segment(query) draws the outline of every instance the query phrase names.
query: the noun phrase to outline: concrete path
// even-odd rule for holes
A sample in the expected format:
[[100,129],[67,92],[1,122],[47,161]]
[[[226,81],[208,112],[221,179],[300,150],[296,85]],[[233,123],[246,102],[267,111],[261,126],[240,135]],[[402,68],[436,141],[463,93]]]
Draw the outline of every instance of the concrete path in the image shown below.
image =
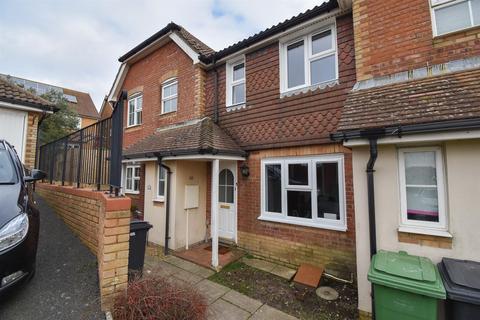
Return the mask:
[[40,232],[37,256],[37,267],[35,276],[31,281],[0,297],[0,320],[59,319],[66,320],[73,319],[78,320],[105,319],[104,315],[100,310],[96,257],[89,251],[45,202],[37,196],[37,200],[40,211]]
[[208,320],[244,320],[248,319],[261,320],[295,320],[296,318],[269,306],[229,288],[206,279],[215,273],[213,271],[174,256],[158,257],[146,256],[144,272],[166,276],[175,281],[181,281],[189,283],[195,286],[207,299],[209,305]]

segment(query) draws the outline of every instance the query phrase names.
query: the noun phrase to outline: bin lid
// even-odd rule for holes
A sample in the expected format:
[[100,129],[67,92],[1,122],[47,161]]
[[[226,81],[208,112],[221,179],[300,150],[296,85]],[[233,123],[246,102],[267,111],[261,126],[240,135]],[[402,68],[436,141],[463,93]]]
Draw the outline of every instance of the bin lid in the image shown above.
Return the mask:
[[436,267],[429,258],[410,255],[403,251],[395,252],[381,250],[373,257],[368,276],[368,278],[372,283],[394,288],[401,290],[428,296],[445,299],[445,291],[440,276]]
[[443,258],[441,263],[438,264],[439,270],[443,280],[447,293],[448,299],[480,305],[480,263],[474,261],[453,259],[449,258]]
[[140,220],[132,220],[130,223],[130,230],[133,231],[144,230],[148,230],[153,227],[149,222]]

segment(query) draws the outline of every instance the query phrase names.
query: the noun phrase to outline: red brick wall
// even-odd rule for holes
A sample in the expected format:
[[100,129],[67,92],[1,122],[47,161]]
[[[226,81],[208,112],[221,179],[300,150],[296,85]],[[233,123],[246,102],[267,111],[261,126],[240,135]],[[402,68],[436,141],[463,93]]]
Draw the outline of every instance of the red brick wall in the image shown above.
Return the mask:
[[[201,117],[203,112],[203,108],[196,95],[196,89],[199,89],[198,81],[199,76],[203,71],[193,65],[193,62],[175,43],[170,42],[132,65],[127,73],[122,89],[128,91],[129,95],[139,91],[143,92],[143,100],[142,125],[135,127],[125,129],[123,147],[126,148],[140,139],[154,133],[156,128],[163,126],[196,118]],[[161,83],[172,77],[177,77],[178,81],[178,104],[176,112],[165,114],[161,114]],[[127,117],[128,107],[126,106],[124,114],[124,123],[127,124]]]
[[[329,134],[335,130],[346,95],[356,82],[352,17],[348,15],[337,19],[337,29],[339,64],[339,84],[329,88],[321,89],[288,97],[280,98],[279,59],[279,46],[277,42],[255,51],[246,55],[246,109],[227,112],[225,106],[225,65],[218,66],[219,83],[218,88],[219,112],[219,123],[241,146],[248,150],[283,146],[304,145],[329,142]],[[214,111],[214,72],[210,71],[207,77],[206,89],[207,109],[207,114],[212,115]]]
[[433,38],[429,0],[410,0],[406,1],[386,0],[382,1],[374,0],[355,0],[353,8],[355,31],[355,46],[357,61],[357,78],[361,80],[426,66],[428,64],[437,64],[470,56],[480,55],[480,28],[465,31]]
[[[332,270],[346,270],[354,272],[355,268],[355,224],[353,194],[352,165],[351,151],[338,144],[326,144],[316,146],[272,149],[252,152],[249,156],[247,163],[250,169],[250,177],[244,177],[239,174],[238,181],[238,230],[246,239],[239,238],[240,246],[256,251],[260,254],[295,265],[305,262],[325,265]],[[347,231],[345,232],[264,221],[257,220],[261,213],[261,162],[262,158],[303,155],[316,155],[330,153],[343,153],[345,158],[345,172]],[[253,235],[273,238],[280,247],[283,240],[295,243],[295,247],[287,248],[278,252],[272,252],[275,248],[270,248],[266,240],[262,238],[252,243],[247,239],[256,237]],[[304,247],[311,248],[307,251],[299,249]],[[254,249],[258,245],[261,250]],[[263,245],[257,242],[264,241]],[[239,166],[243,163],[239,162]]]

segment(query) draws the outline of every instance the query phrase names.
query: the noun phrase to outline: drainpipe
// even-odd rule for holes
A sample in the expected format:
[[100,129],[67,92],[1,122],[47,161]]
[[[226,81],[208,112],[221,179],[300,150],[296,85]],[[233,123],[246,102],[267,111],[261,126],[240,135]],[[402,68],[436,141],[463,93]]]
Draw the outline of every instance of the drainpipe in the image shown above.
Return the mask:
[[[369,138],[370,152],[370,157],[366,167],[367,179],[368,204],[369,220],[370,251],[370,262],[372,259],[373,255],[375,255],[377,251],[376,233],[375,210],[374,180],[374,167],[378,154],[377,140],[377,136]],[[375,320],[374,291],[374,287],[372,283],[371,288],[372,310],[372,319]]]
[[34,166],[35,168],[39,168],[39,149],[40,128],[43,122],[47,115],[48,114],[44,111],[43,111],[37,124],[37,130],[36,143],[35,150],[36,148],[35,158],[35,162]]
[[214,118],[213,120],[215,124],[218,124],[219,116],[218,97],[218,74],[215,57],[213,59],[214,79]]
[[164,168],[167,172],[166,190],[165,207],[166,214],[165,227],[164,253],[166,255],[168,255],[169,248],[169,244],[170,235],[169,237],[170,205],[170,195],[171,175],[172,173],[171,168],[162,163],[162,157],[158,155],[157,155],[159,166],[160,168]]

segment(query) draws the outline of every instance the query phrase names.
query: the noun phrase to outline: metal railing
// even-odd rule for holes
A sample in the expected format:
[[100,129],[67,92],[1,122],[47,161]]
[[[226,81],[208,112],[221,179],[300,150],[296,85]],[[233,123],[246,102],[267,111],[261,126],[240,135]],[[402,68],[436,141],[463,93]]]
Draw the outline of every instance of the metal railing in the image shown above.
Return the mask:
[[122,93],[121,97],[115,106],[112,116],[40,147],[38,168],[47,174],[47,180],[51,183],[61,183],[61,185],[70,185],[78,188],[91,186],[99,190],[108,190],[118,195],[121,182],[121,160],[123,117],[123,107],[126,94]]

